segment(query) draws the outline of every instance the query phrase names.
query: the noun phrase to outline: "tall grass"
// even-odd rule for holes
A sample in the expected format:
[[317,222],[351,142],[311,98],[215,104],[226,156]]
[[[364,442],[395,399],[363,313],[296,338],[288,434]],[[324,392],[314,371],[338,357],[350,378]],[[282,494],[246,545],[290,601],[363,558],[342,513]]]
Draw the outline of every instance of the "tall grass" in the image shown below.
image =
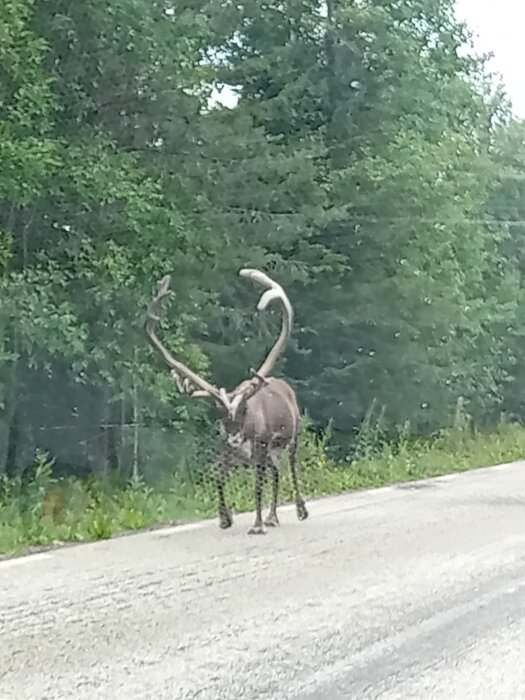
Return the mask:
[[[31,481],[27,482],[19,478],[0,480],[0,554],[18,553],[33,547],[55,545],[65,542],[110,538],[115,534],[178,521],[216,516],[216,495],[212,478],[193,479],[184,469],[185,479],[178,473],[154,487],[141,480],[121,485],[94,479],[83,481],[73,478],[58,480],[53,478],[51,464],[40,455]],[[370,425],[358,435],[352,462],[337,463],[330,455],[330,431],[318,436],[304,428],[299,454],[300,477],[304,494],[313,497],[435,476],[520,459],[525,453],[525,429],[515,424],[502,424],[491,432],[475,432],[458,413],[452,426],[430,441],[409,439],[408,425],[399,431],[396,439],[386,441],[377,426]],[[249,470],[241,470],[230,477],[227,486],[227,498],[233,509],[240,512],[253,509],[253,473]],[[289,471],[284,464],[281,494],[281,501],[293,500]],[[199,465],[195,473],[206,474],[206,469]]]

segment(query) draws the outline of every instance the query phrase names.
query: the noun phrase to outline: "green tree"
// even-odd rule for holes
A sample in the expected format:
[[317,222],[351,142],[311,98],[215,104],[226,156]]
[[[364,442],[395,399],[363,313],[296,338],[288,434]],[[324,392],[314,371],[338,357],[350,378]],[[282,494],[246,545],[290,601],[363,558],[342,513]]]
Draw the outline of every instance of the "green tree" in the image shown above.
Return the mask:
[[[223,385],[231,386],[257,363],[276,328],[275,314],[254,315],[255,293],[236,277],[241,265],[269,268],[289,291],[297,311],[294,341],[280,370],[296,382],[303,404],[320,424],[332,418],[345,441],[374,400],[384,408],[390,425],[410,420],[414,431],[430,433],[445,422],[460,394],[478,419],[490,420],[502,403],[520,413],[521,351],[520,167],[522,126],[505,117],[502,97],[490,93],[482,59],[466,57],[458,49],[468,37],[453,15],[453,0],[244,2],[115,0],[109,6],[101,0],[11,0],[0,7],[0,395],[0,471],[23,467],[37,446],[103,473],[114,467],[127,476],[137,442],[148,461],[172,467],[181,437],[208,426],[206,404],[182,400],[145,340],[141,323],[156,280],[170,271],[174,289],[164,336],[176,353]],[[233,110],[211,103],[213,87],[232,86],[240,98]]]
[[494,222],[493,228],[502,232],[500,246],[503,262],[501,273],[506,279],[518,278],[513,290],[513,302],[514,313],[501,328],[499,333],[505,350],[502,364],[505,371],[501,388],[504,399],[503,408],[514,418],[522,419],[525,414],[525,406],[522,389],[525,378],[525,357],[523,352],[525,332],[524,310],[525,306],[524,288],[525,262],[525,123],[521,120],[516,120],[507,114],[498,124],[495,135],[492,152],[494,166],[487,208],[489,216]]
[[[98,471],[105,471],[123,449],[111,429],[98,428],[131,421],[138,390],[145,420],[159,402],[174,396],[169,379],[156,366],[144,340],[143,315],[155,281],[169,269],[176,279],[174,294],[179,311],[169,341],[200,366],[203,355],[185,339],[206,298],[194,282],[201,268],[202,238],[180,203],[182,189],[167,193],[167,180],[150,162],[175,104],[201,104],[198,55],[187,51],[199,43],[199,35],[179,23],[180,41],[174,41],[175,21],[158,5],[128,1],[107,6],[95,1],[76,6],[61,1],[8,3],[3,9],[5,33],[1,55],[3,100],[0,190],[2,203],[3,264],[1,324],[4,331],[2,382],[4,405],[3,427],[7,448],[0,464],[1,470],[30,460],[33,447],[59,447],[75,461],[86,461]],[[170,420],[187,420],[187,407],[178,399],[169,412]],[[195,92],[186,99],[188,86]]]
[[[385,406],[391,424],[411,420],[415,431],[432,431],[446,420],[459,394],[466,396],[478,416],[495,408],[501,346],[494,331],[509,312],[509,292],[491,270],[498,256],[498,235],[484,223],[487,187],[492,175],[490,114],[482,61],[459,57],[459,48],[468,36],[453,16],[453,2],[402,1],[393,3],[332,1],[325,6],[312,0],[290,0],[284,3],[221,4],[217,22],[225,34],[218,77],[237,88],[240,98],[236,111],[265,132],[273,177],[246,179],[242,192],[248,192],[243,209],[264,222],[267,236],[261,235],[268,259],[292,287],[297,309],[301,351],[290,354],[286,372],[297,378],[305,404],[320,421],[336,418],[336,426],[347,433],[361,420],[373,399]],[[309,186],[296,189],[292,207],[273,208],[288,191],[276,176],[279,164],[290,178],[290,162],[297,163]]]

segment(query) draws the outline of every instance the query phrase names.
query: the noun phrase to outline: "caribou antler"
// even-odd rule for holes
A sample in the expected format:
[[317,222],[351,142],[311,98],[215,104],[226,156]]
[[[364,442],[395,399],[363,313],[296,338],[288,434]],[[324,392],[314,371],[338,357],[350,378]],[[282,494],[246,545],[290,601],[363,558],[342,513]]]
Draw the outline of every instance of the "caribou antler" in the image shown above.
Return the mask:
[[239,274],[266,288],[259,301],[257,308],[263,311],[275,298],[280,300],[284,310],[280,335],[260,368],[252,372],[254,380],[244,383],[228,394],[225,389],[216,387],[190,369],[172,356],[158,337],[156,331],[163,302],[171,293],[170,287],[171,277],[167,274],[158,284],[158,293],[148,307],[145,325],[145,330],[152,346],[157,350],[170,370],[180,392],[193,398],[211,398],[225,407],[230,416],[234,417],[242,401],[246,400],[267,383],[267,378],[271,373],[290,336],[293,319],[293,308],[283,288],[263,272],[255,269],[241,269]]
[[[232,526],[232,516],[225,499],[225,481],[230,468],[249,464],[255,471],[255,522],[249,533],[264,534],[264,526],[273,527],[278,525],[277,511],[279,478],[279,466],[276,453],[285,449],[289,451],[289,463],[294,487],[297,518],[302,521],[309,515],[299,489],[296,465],[301,413],[295,392],[287,381],[270,375],[290,336],[293,317],[292,306],[284,290],[265,273],[254,269],[242,269],[239,274],[265,288],[256,308],[263,311],[275,298],[281,302],[283,311],[281,332],[260,368],[230,392],[212,385],[173,357],[158,338],[156,330],[159,322],[162,303],[169,294],[170,279],[169,274],[160,281],[157,295],[148,307],[145,329],[149,340],[168,366],[181,392],[194,397],[201,396],[213,399],[220,415],[223,450],[217,465],[216,482],[220,527],[225,528]],[[272,473],[272,498],[269,515],[263,524],[262,518],[262,490],[268,470]]]
[[244,268],[239,271],[239,275],[250,279],[259,285],[268,289],[262,295],[257,306],[257,310],[264,310],[273,300],[278,299],[282,303],[283,311],[281,330],[280,334],[265,360],[258,370],[252,373],[263,383],[273,370],[276,363],[279,357],[282,353],[290,337],[293,320],[293,307],[283,288],[265,273],[256,269]]
[[220,390],[194,372],[181,362],[175,359],[165,347],[156,334],[156,327],[160,320],[160,311],[164,300],[171,294],[170,285],[171,279],[170,275],[166,275],[158,284],[158,293],[148,307],[145,324],[145,331],[153,347],[158,351],[165,363],[171,370],[171,374],[175,379],[180,392],[193,397],[211,397],[222,404],[230,411],[230,403],[224,390]]

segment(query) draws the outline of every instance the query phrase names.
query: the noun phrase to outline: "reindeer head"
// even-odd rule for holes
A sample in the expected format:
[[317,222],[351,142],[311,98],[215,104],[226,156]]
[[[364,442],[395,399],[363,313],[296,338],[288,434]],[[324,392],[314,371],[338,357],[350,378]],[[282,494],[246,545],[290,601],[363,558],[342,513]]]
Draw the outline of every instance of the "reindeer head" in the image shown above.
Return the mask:
[[221,418],[221,430],[231,439],[242,440],[242,428],[244,424],[248,402],[267,382],[270,375],[290,336],[293,319],[293,308],[283,288],[263,272],[255,269],[241,269],[239,274],[266,288],[257,305],[257,310],[264,310],[274,300],[279,300],[284,308],[280,335],[259,369],[252,372],[252,376],[239,384],[236,388],[229,392],[225,389],[214,386],[171,355],[157,336],[156,329],[159,321],[162,303],[170,293],[170,276],[166,275],[158,284],[158,293],[148,308],[145,326],[146,333],[153,347],[158,351],[165,363],[169,367],[181,393],[194,398],[207,398],[213,401]]

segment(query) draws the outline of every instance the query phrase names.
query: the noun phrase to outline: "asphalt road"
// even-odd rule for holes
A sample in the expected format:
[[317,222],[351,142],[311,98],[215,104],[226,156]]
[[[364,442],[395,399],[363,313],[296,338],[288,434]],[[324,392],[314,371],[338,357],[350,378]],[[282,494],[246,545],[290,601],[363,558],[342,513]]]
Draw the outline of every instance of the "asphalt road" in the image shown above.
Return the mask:
[[107,542],[77,546],[0,563],[0,700],[86,699],[131,700],[260,700],[372,700],[484,700],[518,700],[525,697],[525,462],[421,483],[309,502],[310,518],[300,524],[291,508],[281,508],[281,528],[258,538],[245,534],[253,516],[238,516],[232,531],[222,532],[214,522],[135,535]]

